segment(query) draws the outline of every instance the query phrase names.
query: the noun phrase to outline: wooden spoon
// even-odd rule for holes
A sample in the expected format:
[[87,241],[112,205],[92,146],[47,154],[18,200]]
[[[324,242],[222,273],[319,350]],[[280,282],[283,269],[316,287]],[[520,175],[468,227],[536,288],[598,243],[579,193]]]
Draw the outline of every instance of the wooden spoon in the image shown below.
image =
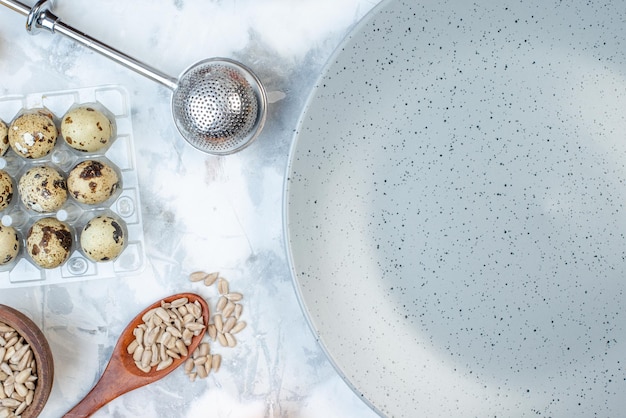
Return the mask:
[[[198,301],[202,308],[202,317],[206,326],[209,322],[209,308],[206,302],[201,296],[190,293],[180,293],[160,300],[149,306],[135,317],[123,331],[113,351],[110,361],[100,379],[88,394],[77,405],[64,415],[64,418],[88,417],[110,401],[130,391],[156,381],[166,376],[184,362],[188,356],[175,359],[169,367],[159,371],[154,367],[147,373],[142,372],[136,365],[131,354],[127,353],[127,347],[135,338],[133,332],[137,326],[143,323],[142,316],[151,309],[161,306],[162,301],[169,302],[185,297],[192,303]],[[188,350],[190,356],[200,343],[205,333],[206,328],[193,338]]]

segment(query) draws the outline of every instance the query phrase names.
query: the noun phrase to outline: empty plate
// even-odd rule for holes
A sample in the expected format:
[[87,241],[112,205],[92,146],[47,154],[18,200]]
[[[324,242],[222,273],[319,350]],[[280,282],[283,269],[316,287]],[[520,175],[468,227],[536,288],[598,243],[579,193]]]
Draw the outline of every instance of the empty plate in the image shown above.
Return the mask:
[[626,70],[626,10],[621,2],[532,0],[424,1],[384,1],[356,26],[328,63],[307,104],[296,133],[288,167],[285,194],[286,243],[297,292],[312,329],[342,377],[378,412],[389,417],[619,416],[626,408]]

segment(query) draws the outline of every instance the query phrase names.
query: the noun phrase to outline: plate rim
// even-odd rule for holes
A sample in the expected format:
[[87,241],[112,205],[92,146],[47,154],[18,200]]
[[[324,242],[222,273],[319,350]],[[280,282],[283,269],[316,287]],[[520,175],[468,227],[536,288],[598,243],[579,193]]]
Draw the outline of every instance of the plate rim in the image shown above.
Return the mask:
[[341,54],[346,46],[352,39],[356,35],[393,2],[399,0],[381,0],[360,19],[349,27],[343,37],[324,64],[307,97],[298,118],[289,149],[287,164],[284,173],[282,192],[282,224],[284,248],[287,260],[291,283],[297,298],[298,304],[307,324],[318,346],[339,376],[359,399],[363,402],[375,413],[380,416],[385,416],[381,410],[361,392],[349,378],[328,348],[320,331],[315,324],[311,313],[306,304],[299,281],[299,276],[296,269],[291,243],[289,208],[290,204],[291,176],[296,155],[298,148],[302,143],[300,134],[309,110],[323,81],[328,75],[335,61]]

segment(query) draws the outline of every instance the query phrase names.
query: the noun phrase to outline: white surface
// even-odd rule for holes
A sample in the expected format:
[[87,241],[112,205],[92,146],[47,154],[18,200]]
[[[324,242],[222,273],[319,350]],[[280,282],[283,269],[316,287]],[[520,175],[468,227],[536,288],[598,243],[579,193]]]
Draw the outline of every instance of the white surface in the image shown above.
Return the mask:
[[326,359],[309,328],[297,302],[284,251],[281,217],[282,187],[288,152],[299,114],[323,64],[349,28],[378,2],[374,0],[307,1],[257,0],[96,1],[57,0],[53,11],[67,23],[174,76],[195,62],[208,57],[221,56],[237,59],[252,68],[267,86],[272,102],[264,132],[250,147],[236,155],[218,158],[199,153],[178,136],[171,120],[168,90],[59,36],[43,33],[30,37],[24,29],[25,17],[0,7],[0,94],[21,94],[111,84],[124,85],[130,93],[148,266],[140,277],[0,291],[0,302],[27,312],[41,327],[51,343],[56,368],[54,388],[43,417],[58,418],[89,391],[105,366],[119,332],[141,308],[163,296],[181,291],[197,291],[214,298],[213,292],[189,283],[185,277],[194,270],[220,271],[245,297],[244,317],[248,325],[234,350],[213,349],[224,357],[221,371],[208,379],[190,384],[181,371],[154,385],[134,391],[105,406],[95,417],[332,417],[369,417],[376,416],[346,385]]
[[626,174],[626,55],[624,51],[626,10],[621,3],[562,3],[558,1],[386,1],[369,21],[364,22],[330,62],[303,116],[288,173],[287,228],[293,266],[314,329],[340,370],[362,395],[387,415],[401,417],[503,416],[604,417],[622,416],[626,408],[626,369],[624,363],[626,332],[626,214],[624,210]]

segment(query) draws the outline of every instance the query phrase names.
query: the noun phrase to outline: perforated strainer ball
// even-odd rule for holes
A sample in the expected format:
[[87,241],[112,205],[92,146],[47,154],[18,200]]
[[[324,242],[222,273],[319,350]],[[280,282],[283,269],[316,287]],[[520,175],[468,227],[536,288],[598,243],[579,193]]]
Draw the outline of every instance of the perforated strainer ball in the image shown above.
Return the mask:
[[182,136],[193,146],[205,152],[213,154],[229,154],[240,150],[250,144],[257,136],[264,124],[266,112],[266,93],[257,77],[248,69],[237,62],[221,58],[215,58],[202,61],[189,68],[180,78],[172,96],[172,112],[175,123]]

